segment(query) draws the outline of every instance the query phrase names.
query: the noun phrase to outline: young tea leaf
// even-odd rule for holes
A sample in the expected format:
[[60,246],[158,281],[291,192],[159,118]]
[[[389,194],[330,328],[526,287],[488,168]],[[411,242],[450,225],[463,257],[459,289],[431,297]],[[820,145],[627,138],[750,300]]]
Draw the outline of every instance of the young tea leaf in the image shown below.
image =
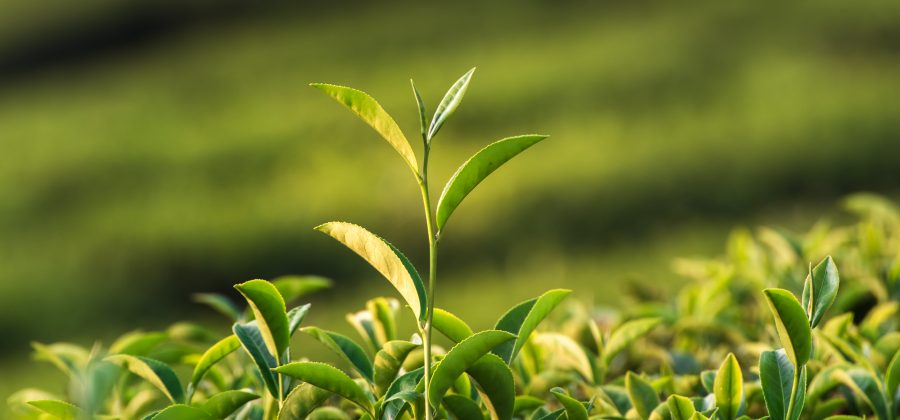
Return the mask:
[[408,141],[402,131],[394,120],[382,107],[376,100],[366,93],[349,87],[314,82],[311,86],[321,90],[352,111],[377,132],[399,153],[414,174],[418,174],[418,166],[415,155]]
[[625,380],[625,387],[632,406],[640,417],[644,420],[648,420],[652,412],[660,403],[659,397],[656,391],[651,384],[632,372],[627,372]]
[[812,345],[811,338],[811,328],[805,312],[795,296],[786,290],[770,288],[763,291],[768,304],[774,316],[776,328],[781,342],[789,359],[798,368],[806,364],[811,354]]
[[616,355],[625,349],[640,338],[647,335],[658,325],[663,321],[659,318],[645,318],[626,322],[617,328],[611,335],[604,347],[602,357],[604,364],[608,365]]
[[107,356],[106,360],[116,364],[122,365],[134,374],[140,377],[153,385],[158,389],[171,401],[176,404],[184,402],[185,393],[182,386],[177,376],[170,366],[162,362],[144,357],[139,356],[121,355]]
[[785,420],[786,411],[789,404],[794,372],[794,366],[786,354],[783,349],[776,351],[765,351],[761,353],[759,365],[761,386],[765,403],[771,420]]
[[362,348],[350,338],[340,334],[315,327],[306,327],[301,329],[301,331],[311,336],[337,354],[348,363],[364,378],[369,382],[372,383],[374,379],[374,373],[372,363]]
[[464,321],[448,311],[438,308],[434,308],[432,323],[432,327],[454,342],[457,343],[474,334],[472,330]]
[[557,387],[550,390],[550,391],[565,409],[566,415],[568,420],[588,420],[588,413],[584,405],[579,401],[569,396],[563,389]]
[[206,400],[201,406],[203,410],[210,414],[213,418],[220,419],[226,418],[236,411],[242,406],[251,401],[258,399],[259,395],[244,391],[238,390],[229,390],[213,395]]
[[511,137],[495,142],[480,150],[462,165],[451,178],[446,185],[439,199],[436,214],[437,231],[442,231],[449,217],[468,194],[489,175],[513,157],[547,137],[543,135],[523,135],[521,136]]
[[331,392],[308,383],[302,383],[294,388],[287,396],[282,407],[279,412],[278,417],[279,420],[284,420],[305,419],[311,412],[317,408],[331,396]]
[[217,419],[206,411],[200,408],[184,404],[173,404],[162,410],[152,417],[153,420],[212,420]]
[[416,87],[413,80],[410,78],[410,83],[412,88],[417,105],[417,107],[420,125],[420,134],[423,140],[427,142],[427,134],[428,124],[424,102],[420,93]]
[[210,347],[200,358],[195,367],[191,377],[190,388],[195,389],[206,372],[214,365],[242,345],[236,336],[230,335]]
[[516,341],[504,343],[492,351],[509,363],[513,361],[531,334],[536,328],[562,300],[570,294],[572,290],[560,289],[554,289],[546,292],[537,298],[532,299],[515,306],[502,316],[495,325],[495,329],[506,331],[517,335]]
[[411,351],[419,347],[419,345],[406,341],[398,340],[386,342],[381,350],[376,354],[374,364],[374,383],[377,396],[384,395],[388,388],[395,379],[401,368],[404,361]]
[[242,318],[241,310],[236,306],[232,300],[220,294],[212,293],[198,293],[193,295],[193,300],[196,302],[205,304],[227,317],[232,321],[240,321]]
[[515,335],[505,331],[490,330],[477,333],[467,338],[456,345],[446,354],[444,358],[434,371],[431,379],[429,399],[434,406],[439,406],[444,395],[450,388],[455,380],[472,365],[498,345],[514,339]]
[[482,400],[490,413],[493,420],[508,420],[512,419],[516,399],[514,378],[511,370],[504,361],[492,353],[488,353],[468,368],[466,372],[476,384]]
[[269,351],[278,361],[290,344],[290,328],[287,316],[285,302],[275,286],[270,282],[263,280],[253,280],[233,286],[247,299],[254,314],[258,327]]
[[274,357],[266,348],[265,342],[257,325],[257,321],[251,321],[250,323],[242,324],[234,324],[232,328],[233,333],[239,340],[242,346],[255,363],[261,378],[272,396],[278,399],[279,393],[279,389],[276,375],[272,374],[272,369],[278,366]]
[[394,286],[410,307],[418,319],[424,319],[426,303],[425,290],[422,280],[415,268],[403,254],[391,244],[361,227],[350,223],[342,222],[331,222],[318,226],[316,229],[334,238],[355,252],[368,262]]
[[716,405],[719,409],[719,415],[722,420],[733,420],[737,418],[743,402],[743,378],[740,366],[733,353],[729,353],[725,360],[720,367],[716,376],[714,384],[714,390]]
[[458,419],[484,420],[484,417],[479,406],[475,401],[457,394],[452,394],[444,396],[443,404],[449,413]]
[[429,143],[446,121],[455,111],[465,94],[469,83],[476,68],[472,68],[455,82],[446,93],[438,106],[432,119],[427,134],[426,138]]
[[[898,386],[900,386],[900,351],[897,351],[889,364],[884,376],[887,394],[888,398],[894,399],[897,394]],[[896,404],[900,405],[900,401]]]
[[667,403],[672,420],[690,420],[696,411],[694,404],[689,398],[677,395],[671,395],[666,402]]
[[82,418],[83,414],[82,410],[76,406],[67,402],[59,400],[33,400],[26,403],[55,418],[66,420],[73,420]]
[[275,372],[295,378],[336,394],[360,407],[370,415],[374,415],[374,410],[372,402],[361,387],[348,376],[338,369],[324,363],[310,362],[293,362],[274,369]]
[[834,303],[839,287],[839,277],[837,268],[831,256],[829,256],[813,268],[806,280],[802,294],[802,304],[805,309],[810,322],[811,328],[815,328],[819,323],[828,309]]
[[283,298],[284,302],[290,302],[313,293],[329,288],[332,284],[331,280],[324,277],[308,275],[304,276],[290,275],[288,276],[283,276],[273,279],[272,283],[276,288]]

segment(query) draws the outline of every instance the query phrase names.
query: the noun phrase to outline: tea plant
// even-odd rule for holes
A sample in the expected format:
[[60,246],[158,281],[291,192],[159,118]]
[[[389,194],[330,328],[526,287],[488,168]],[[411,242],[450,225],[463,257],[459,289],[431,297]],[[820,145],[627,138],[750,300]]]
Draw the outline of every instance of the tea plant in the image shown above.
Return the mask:
[[[740,229],[731,236],[726,257],[709,260],[678,260],[675,270],[690,279],[673,297],[645,284],[633,288],[621,310],[606,310],[564,301],[571,291],[554,288],[501,314],[492,329],[476,332],[461,318],[435,305],[438,246],[450,215],[476,186],[503,163],[546,137],[537,135],[511,137],[489,145],[465,162],[447,183],[436,205],[432,207],[428,171],[432,140],[460,103],[473,74],[469,71],[452,86],[429,121],[415,85],[423,149],[421,168],[401,129],[373,98],[356,89],[324,84],[313,85],[353,111],[390,143],[413,173],[421,191],[429,255],[427,284],[399,249],[360,226],[343,222],[328,222],[316,228],[360,255],[394,286],[400,299],[376,296],[347,318],[360,340],[314,326],[302,326],[311,305],[293,303],[331,284],[326,278],[290,276],[269,281],[253,280],[234,286],[247,308],[220,294],[198,294],[194,298],[226,316],[234,324],[226,337],[193,323],[177,323],[165,331],[127,333],[106,348],[98,344],[89,349],[68,343],[34,344],[36,358],[52,363],[69,378],[66,397],[35,389],[23,390],[8,399],[15,415],[22,418],[223,419],[549,419],[734,420],[738,419],[813,420],[874,416],[884,420],[896,419],[900,408],[900,333],[897,329],[900,293],[900,215],[891,202],[868,194],[851,197],[846,205],[860,216],[858,224],[833,228],[822,222],[802,237],[763,227],[755,236]],[[294,354],[291,342],[297,332],[308,335],[337,356],[348,371]],[[416,333],[404,336],[397,327],[400,316],[414,317]],[[435,330],[454,344],[448,351],[432,343]]]

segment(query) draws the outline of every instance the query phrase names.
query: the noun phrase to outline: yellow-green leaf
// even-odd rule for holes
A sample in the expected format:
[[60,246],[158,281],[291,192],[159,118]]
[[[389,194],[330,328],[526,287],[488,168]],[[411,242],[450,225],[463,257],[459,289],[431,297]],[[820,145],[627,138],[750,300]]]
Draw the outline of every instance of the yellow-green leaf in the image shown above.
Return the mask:
[[431,121],[426,138],[429,143],[445,122],[455,111],[465,94],[469,83],[476,68],[472,68],[457,80],[446,93],[442,100],[439,104]]
[[215,364],[241,346],[240,342],[235,335],[230,335],[210,347],[200,358],[196,365],[191,378],[191,384],[194,389],[207,371]]
[[451,348],[444,358],[434,371],[431,381],[428,397],[434,406],[439,406],[442,398],[457,378],[482,357],[500,344],[514,339],[515,335],[505,331],[487,330],[475,334],[465,339]]
[[721,365],[715,378],[714,387],[716,406],[719,410],[719,415],[722,420],[733,420],[737,418],[742,404],[743,396],[743,378],[740,366],[733,353],[729,353],[725,360]]
[[434,308],[432,323],[432,327],[454,342],[457,343],[472,335],[474,331],[464,321],[455,315],[445,310],[438,308]]
[[776,329],[787,356],[797,369],[806,364],[811,354],[811,328],[805,312],[800,303],[793,294],[786,290],[770,288],[763,291],[768,304],[774,316]]
[[124,365],[129,371],[145,380],[153,385],[162,392],[168,399],[174,403],[180,403],[184,402],[184,393],[183,388],[177,376],[170,366],[164,363],[156,360],[138,356],[122,355],[107,356],[106,360],[120,365]]
[[247,300],[254,314],[258,326],[268,350],[278,361],[290,344],[290,328],[284,300],[274,285],[268,281],[256,279],[243,283],[234,286]]
[[295,378],[338,395],[357,405],[371,415],[375,415],[372,402],[361,387],[348,376],[337,368],[323,363],[311,362],[294,362],[274,369],[275,372]]

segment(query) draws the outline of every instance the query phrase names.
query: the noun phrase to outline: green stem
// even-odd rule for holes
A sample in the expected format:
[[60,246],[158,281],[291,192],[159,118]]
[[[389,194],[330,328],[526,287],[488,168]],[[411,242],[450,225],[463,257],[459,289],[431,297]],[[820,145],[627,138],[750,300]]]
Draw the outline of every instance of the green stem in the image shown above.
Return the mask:
[[[284,391],[283,386],[284,388],[284,382],[282,373],[277,373],[276,378],[278,382],[278,389],[279,393],[278,398],[278,410],[279,414],[283,405]],[[280,367],[282,364],[281,357],[276,355],[276,365]],[[288,354],[288,360],[290,357],[288,352]]]
[[428,161],[430,149],[426,141],[423,163],[423,170],[419,183],[424,207],[429,249],[429,265],[428,288],[426,299],[427,304],[425,322],[421,327],[423,336],[424,357],[425,411],[425,420],[431,420],[433,415],[429,398],[432,363],[432,324],[435,296],[438,241],[437,235],[435,231],[428,182]]
[[795,402],[800,384],[801,373],[804,366],[795,367],[789,404],[786,413],[785,420],[793,420],[793,413],[795,409]]

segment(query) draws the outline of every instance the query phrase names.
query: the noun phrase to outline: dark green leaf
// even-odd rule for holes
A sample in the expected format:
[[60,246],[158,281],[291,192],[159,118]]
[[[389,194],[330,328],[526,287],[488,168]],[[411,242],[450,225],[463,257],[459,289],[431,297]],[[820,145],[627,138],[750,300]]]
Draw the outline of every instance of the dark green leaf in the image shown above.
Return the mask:
[[310,304],[306,304],[293,308],[287,312],[288,323],[289,325],[289,332],[290,336],[294,336],[293,335],[299,327],[307,314],[311,305]]
[[850,389],[870,407],[879,419],[890,419],[888,401],[880,386],[879,380],[868,370],[861,368],[851,368],[845,371],[839,370],[835,372],[837,379]]
[[543,135],[521,135],[523,136],[510,137],[493,143],[482,149],[474,155],[459,168],[446,185],[437,204],[436,220],[438,231],[442,231],[449,217],[467,195],[481,182],[489,175],[506,162],[521,152],[547,137]]
[[491,414],[491,418],[497,420],[508,420],[512,418],[515,405],[515,385],[513,375],[511,371],[504,361],[494,354],[488,353],[467,369],[466,371],[476,384],[483,401]]
[[885,374],[885,380],[887,395],[889,399],[893,399],[897,394],[898,386],[900,386],[900,351],[897,351],[889,364]]
[[278,399],[279,391],[276,375],[272,374],[272,369],[277,367],[276,359],[267,350],[256,321],[244,324],[234,324],[232,328],[234,335],[238,338],[246,352],[250,355],[256,365],[261,378],[272,396]]
[[183,388],[177,376],[171,367],[162,362],[144,357],[139,356],[121,355],[107,356],[106,360],[124,366],[130,371],[153,385],[162,392],[168,399],[174,403],[183,403],[185,395]]
[[354,224],[343,222],[331,222],[318,226],[316,229],[331,236],[355,252],[368,262],[394,286],[410,307],[417,318],[422,320],[425,312],[421,309],[426,308],[425,288],[420,276],[408,259],[397,249],[387,242],[363,228]]
[[350,338],[340,334],[315,327],[305,327],[300,330],[313,337],[340,356],[344,360],[350,364],[361,376],[371,383],[374,379],[374,373],[372,363],[369,359],[364,350]]
[[457,419],[462,420],[483,420],[484,416],[478,404],[470,399],[457,394],[451,394],[444,397],[443,404],[447,411]]
[[828,309],[833,303],[837,295],[839,284],[839,277],[837,268],[830,255],[812,269],[806,280],[802,294],[802,304],[805,309],[812,328],[815,328],[819,323]]

